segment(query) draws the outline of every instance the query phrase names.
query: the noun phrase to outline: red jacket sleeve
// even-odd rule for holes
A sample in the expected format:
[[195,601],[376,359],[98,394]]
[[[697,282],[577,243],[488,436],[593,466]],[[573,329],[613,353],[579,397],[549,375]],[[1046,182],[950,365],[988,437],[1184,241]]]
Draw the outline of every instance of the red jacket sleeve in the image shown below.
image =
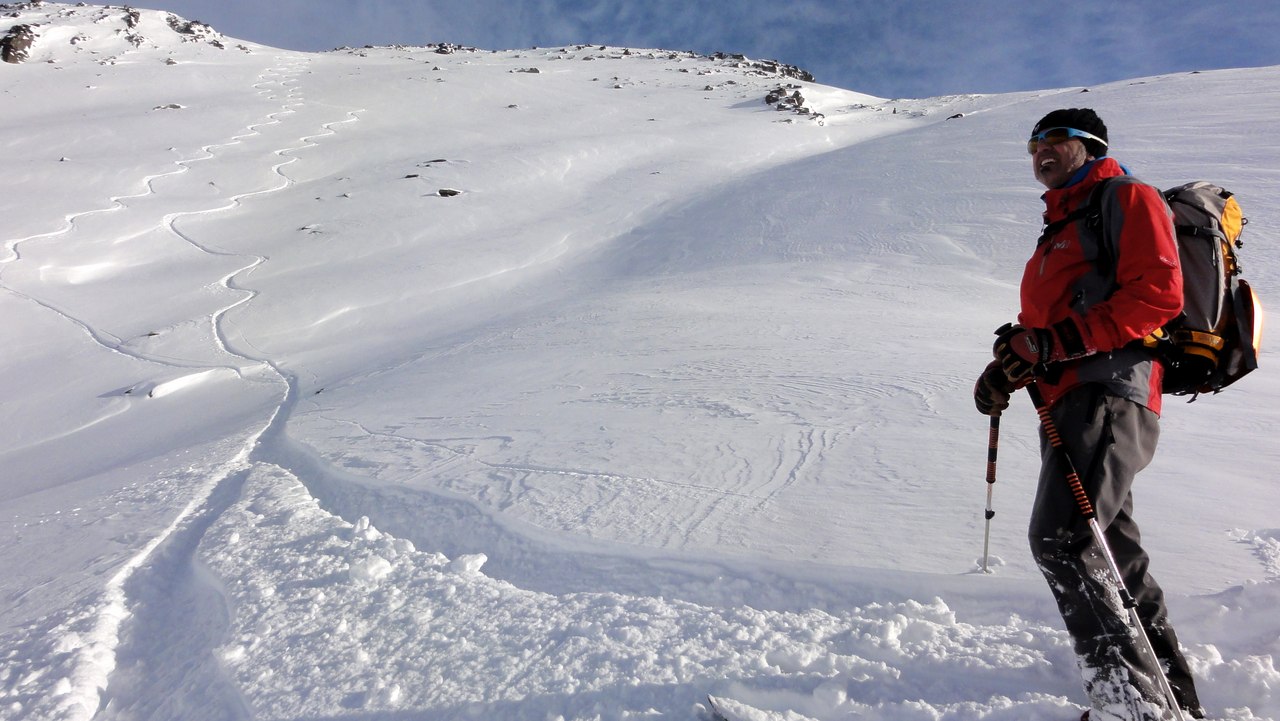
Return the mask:
[[1099,352],[1109,351],[1146,336],[1179,314],[1183,304],[1182,277],[1170,211],[1156,188],[1139,183],[1122,183],[1102,202],[1109,236],[1115,240],[1117,289],[1108,299],[1089,308],[1084,314],[1075,316],[1088,347]]

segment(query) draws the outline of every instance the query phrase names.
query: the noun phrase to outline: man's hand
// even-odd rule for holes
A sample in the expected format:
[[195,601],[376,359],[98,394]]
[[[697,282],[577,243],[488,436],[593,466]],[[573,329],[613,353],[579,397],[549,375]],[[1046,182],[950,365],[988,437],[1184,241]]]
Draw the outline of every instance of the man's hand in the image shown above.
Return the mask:
[[995,360],[1010,383],[1021,382],[1043,370],[1043,365],[1051,355],[1052,339],[1047,329],[1029,328],[1014,324],[1006,324],[996,331],[997,339],[993,345]]
[[1091,352],[1086,346],[1079,329],[1072,319],[1068,318],[1054,324],[1051,328],[1029,328],[1015,324],[1006,324],[996,331],[997,339],[993,346],[993,353],[1009,381],[1018,387],[1043,371],[1046,364],[1085,356]]
[[986,368],[977,380],[974,389],[974,400],[978,411],[984,415],[997,416],[1009,406],[1010,396],[1016,388],[1013,383],[1009,381],[998,361],[993,360]]

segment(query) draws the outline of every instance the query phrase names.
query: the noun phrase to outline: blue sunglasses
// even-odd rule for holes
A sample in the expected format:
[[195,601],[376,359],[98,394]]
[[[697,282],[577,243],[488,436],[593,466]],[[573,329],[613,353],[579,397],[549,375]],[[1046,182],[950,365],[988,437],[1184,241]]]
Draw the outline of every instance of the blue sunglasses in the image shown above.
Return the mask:
[[1093,140],[1099,143],[1106,149],[1107,145],[1106,141],[1092,134],[1072,128],[1064,127],[1053,127],[1045,130],[1032,136],[1028,142],[1028,153],[1034,155],[1041,143],[1053,146],[1074,138]]

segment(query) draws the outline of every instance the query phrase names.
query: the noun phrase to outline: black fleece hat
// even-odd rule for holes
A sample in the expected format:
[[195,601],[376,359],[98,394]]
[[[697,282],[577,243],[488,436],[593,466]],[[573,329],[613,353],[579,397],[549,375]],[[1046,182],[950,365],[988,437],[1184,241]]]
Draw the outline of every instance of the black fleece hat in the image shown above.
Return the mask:
[[[1089,133],[1101,139],[1104,144],[1108,142],[1107,128],[1101,119],[1094,110],[1087,108],[1056,109],[1042,118],[1035,126],[1032,131],[1033,136],[1047,129],[1058,127],[1064,127],[1071,128]],[[1083,144],[1090,155],[1094,157],[1102,157],[1107,155],[1107,145],[1088,139],[1082,139]]]

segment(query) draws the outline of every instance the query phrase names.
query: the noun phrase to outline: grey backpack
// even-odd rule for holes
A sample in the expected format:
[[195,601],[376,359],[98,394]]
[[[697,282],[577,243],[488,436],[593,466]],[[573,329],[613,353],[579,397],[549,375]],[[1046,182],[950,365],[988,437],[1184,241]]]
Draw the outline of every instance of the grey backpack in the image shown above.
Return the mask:
[[1164,392],[1180,395],[1197,395],[1208,391],[1216,393],[1258,367],[1262,314],[1260,305],[1249,283],[1240,277],[1241,267],[1235,251],[1243,246],[1240,236],[1247,222],[1232,192],[1210,183],[1197,181],[1164,191],[1164,196],[1172,211],[1183,276],[1184,309],[1181,315],[1144,341],[1155,347],[1165,363]]
[[[1235,251],[1243,246],[1240,236],[1247,221],[1232,193],[1216,185],[1199,180],[1162,192],[1172,212],[1183,277],[1184,308],[1181,314],[1142,340],[1142,344],[1156,352],[1164,367],[1163,393],[1197,397],[1201,393],[1217,393],[1258,367],[1258,354],[1262,338],[1262,308],[1249,283],[1240,277],[1241,267]],[[1122,176],[1098,182],[1085,205],[1046,227],[1041,242],[1072,222],[1083,221],[1088,232],[1099,239],[1098,274],[1114,283],[1117,255],[1112,241],[1104,231],[1102,199],[1106,186],[1118,182],[1137,182],[1130,176]]]

